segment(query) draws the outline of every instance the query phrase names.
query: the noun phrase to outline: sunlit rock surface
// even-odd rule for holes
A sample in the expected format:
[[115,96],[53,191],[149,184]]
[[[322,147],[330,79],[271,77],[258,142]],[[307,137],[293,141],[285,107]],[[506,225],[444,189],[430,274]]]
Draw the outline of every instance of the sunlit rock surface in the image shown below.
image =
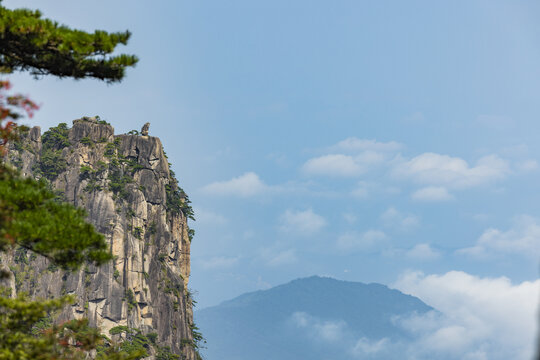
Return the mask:
[[[76,318],[86,317],[106,335],[112,327],[123,325],[141,330],[145,333],[156,332],[160,345],[169,346],[174,353],[184,355],[187,360],[195,359],[195,353],[189,344],[192,339],[192,303],[187,286],[190,274],[190,241],[186,214],[182,211],[174,210],[168,195],[174,185],[160,139],[152,136],[116,135],[112,126],[92,118],[76,119],[68,133],[69,145],[61,149],[61,158],[66,160],[66,167],[51,180],[54,190],[68,202],[86,209],[89,220],[105,237],[116,260],[100,267],[85,265],[78,272],[68,273],[51,266],[47,259],[26,253],[26,260],[16,260],[17,253],[1,254],[2,264],[10,266],[14,276],[15,291],[25,291],[35,298],[50,298],[73,293],[78,301],[60,313],[59,321]],[[8,160],[20,169],[24,175],[37,177],[46,176],[39,167],[42,155],[42,140],[39,127],[34,127],[19,142],[11,146]]]

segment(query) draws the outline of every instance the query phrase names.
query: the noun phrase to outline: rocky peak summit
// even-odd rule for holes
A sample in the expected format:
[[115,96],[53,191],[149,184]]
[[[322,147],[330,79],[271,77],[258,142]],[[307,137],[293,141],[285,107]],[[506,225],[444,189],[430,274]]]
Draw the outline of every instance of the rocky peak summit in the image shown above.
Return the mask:
[[[64,200],[86,209],[89,221],[105,236],[115,260],[100,267],[89,265],[74,273],[65,272],[52,266],[47,259],[19,250],[9,254],[1,254],[2,263],[8,264],[13,274],[13,285],[16,291],[25,291],[34,297],[50,298],[73,293],[78,301],[58,315],[58,321],[76,318],[87,317],[92,325],[98,327],[109,337],[109,330],[121,326],[136,329],[144,334],[156,334],[156,349],[167,349],[187,360],[197,359],[191,296],[188,287],[190,272],[190,244],[193,233],[188,226],[188,219],[193,216],[188,197],[180,187],[171,170],[159,138],[134,134],[114,135],[114,127],[102,120],[84,117],[73,121],[73,127],[62,124],[48,130],[42,135],[39,127],[31,128],[19,141],[11,145],[8,160],[22,171],[25,176],[48,179],[59,196]],[[156,355],[157,350],[153,349],[148,352]]]

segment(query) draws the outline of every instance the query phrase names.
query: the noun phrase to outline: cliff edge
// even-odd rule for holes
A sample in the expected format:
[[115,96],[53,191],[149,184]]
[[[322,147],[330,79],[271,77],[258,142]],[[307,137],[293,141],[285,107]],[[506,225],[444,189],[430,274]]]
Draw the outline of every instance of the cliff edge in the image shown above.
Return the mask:
[[[78,300],[58,314],[57,321],[86,317],[108,337],[111,329],[122,326],[139,331],[144,334],[152,334],[158,349],[165,349],[187,360],[197,359],[196,342],[197,335],[193,320],[192,299],[188,287],[190,272],[190,244],[193,233],[188,226],[188,220],[193,214],[187,197],[179,186],[170,168],[159,138],[134,134],[115,135],[112,125],[95,118],[74,119],[72,128],[63,123],[41,135],[39,127],[32,128],[17,142],[11,144],[8,160],[27,176],[47,178],[60,199],[86,209],[89,221],[104,235],[115,260],[100,267],[86,265],[77,272],[70,273],[57,268],[44,258],[20,249],[0,256],[3,264],[8,265],[13,274],[15,291],[24,291],[36,298],[50,298],[73,293]],[[149,352],[153,357],[158,351],[152,348]]]

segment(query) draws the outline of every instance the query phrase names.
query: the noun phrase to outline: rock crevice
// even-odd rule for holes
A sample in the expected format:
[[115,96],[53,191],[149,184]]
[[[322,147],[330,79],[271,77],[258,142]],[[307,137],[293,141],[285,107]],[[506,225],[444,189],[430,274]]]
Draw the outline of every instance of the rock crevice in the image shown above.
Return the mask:
[[[43,141],[39,127],[33,128],[9,149],[9,161],[20,169],[25,176],[44,177],[48,179],[57,193],[67,201],[86,209],[89,221],[104,235],[115,260],[100,267],[88,265],[73,273],[67,273],[52,266],[47,259],[26,254],[29,259],[28,264],[16,263],[14,254],[2,254],[2,263],[10,265],[16,279],[24,277],[25,281],[15,281],[16,291],[25,291],[34,297],[49,298],[69,294],[76,294],[77,302],[59,314],[58,321],[76,318],[87,317],[92,325],[99,327],[107,336],[110,329],[120,325],[138,329],[146,333],[158,333],[157,341],[188,360],[197,359],[196,351],[189,344],[193,344],[192,327],[193,320],[192,303],[188,287],[190,272],[190,241],[188,223],[188,199],[181,196],[171,172],[159,138],[149,136],[115,135],[112,125],[90,118],[73,120],[73,128],[63,130],[67,141],[56,145]],[[63,161],[54,172],[42,164],[51,153]]]

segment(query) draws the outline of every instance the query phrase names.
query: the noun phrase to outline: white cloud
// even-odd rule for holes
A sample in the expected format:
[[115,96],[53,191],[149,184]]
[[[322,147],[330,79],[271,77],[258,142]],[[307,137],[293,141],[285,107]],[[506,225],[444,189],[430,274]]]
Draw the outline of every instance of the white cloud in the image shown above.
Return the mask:
[[381,215],[381,219],[386,226],[390,227],[394,227],[403,230],[407,230],[414,227],[418,226],[420,221],[418,217],[414,215],[410,214],[405,214],[399,211],[393,207],[390,207]]
[[492,228],[486,229],[477,241],[475,246],[461,249],[456,252],[474,256],[484,257],[493,254],[518,254],[536,259],[540,258],[540,220],[526,215],[522,215],[514,219],[512,228],[506,231],[502,231],[498,229]]
[[313,212],[314,211],[310,208],[304,211],[299,211],[287,210],[280,218],[280,225],[279,227],[281,231],[286,232],[294,233],[302,235],[311,235],[321,230],[327,223],[323,217]]
[[365,173],[376,165],[383,164],[393,157],[395,152],[401,148],[401,144],[394,142],[383,143],[372,140],[359,139],[354,137],[343,140],[330,148],[331,153],[310,159],[303,165],[302,170],[306,173],[312,175],[318,175],[338,177],[355,177]]
[[345,323],[343,321],[337,322],[327,321],[317,325],[314,328],[317,332],[320,338],[330,342],[340,340],[342,331]]
[[303,327],[301,328],[307,327],[310,321],[310,317],[307,313],[303,312],[296,312],[291,315],[291,319],[294,324],[298,327]]
[[422,188],[414,192],[411,196],[413,200],[429,202],[449,201],[454,199],[453,195],[451,195],[445,187],[433,186]]
[[388,338],[374,339],[354,336],[345,320],[339,319],[322,319],[304,312],[294,312],[288,322],[306,336],[316,342],[335,346],[349,354],[351,358],[390,358],[398,353],[401,359],[429,360],[433,359],[450,360],[505,360],[509,359],[524,360],[531,360],[535,345],[537,314],[537,302],[540,289],[540,279],[533,282],[525,282],[514,284],[506,278],[482,278],[458,271],[453,271],[440,275],[426,275],[420,272],[407,272],[401,275],[393,287],[403,292],[417,297],[437,309],[423,314],[415,313],[393,317],[392,322],[410,334],[410,340],[392,340]]
[[517,172],[525,173],[530,172],[537,171],[540,167],[539,162],[535,159],[531,157],[531,152],[526,144],[518,144],[501,149],[500,153],[504,155],[505,157],[512,158],[514,167]]
[[335,321],[322,320],[312,316],[304,312],[296,312],[291,315],[291,319],[294,325],[299,328],[307,329],[310,336],[318,340],[322,340],[326,342],[337,342],[344,338],[346,324],[343,320]]
[[368,355],[375,354],[380,352],[386,348],[389,342],[387,338],[376,340],[372,340],[362,337],[357,342],[352,350],[353,355],[363,358],[363,356]]
[[341,141],[330,149],[349,151],[353,152],[357,152],[369,150],[369,151],[388,152],[394,152],[399,150],[403,147],[402,144],[393,141],[387,142],[379,142],[373,139],[359,139],[355,137],[350,137],[346,139]]
[[258,176],[258,175],[252,172],[248,172],[240,176],[227,181],[219,182],[215,182],[205,186],[202,190],[206,193],[214,195],[225,195],[245,197],[249,197],[260,194],[268,190],[269,187],[262,182]]
[[314,175],[336,176],[341,177],[346,177],[357,176],[363,173],[365,170],[352,156],[340,154],[331,154],[309,159],[303,166],[303,171],[309,174]]
[[412,259],[419,260],[434,260],[440,257],[440,253],[436,250],[432,249],[430,245],[426,243],[422,243],[414,246],[413,248],[406,252],[406,256]]
[[361,182],[349,193],[356,198],[365,198],[373,192],[375,183],[383,187],[391,188],[391,184],[373,180],[388,173],[392,174],[394,179],[400,181],[406,180],[423,186],[412,194],[413,200],[436,202],[452,200],[454,198],[450,191],[461,190],[493,183],[504,179],[511,173],[536,171],[540,166],[536,160],[530,159],[510,162],[494,154],[482,157],[472,164],[461,158],[430,152],[423,153],[412,158],[404,158],[398,152],[403,146],[396,142],[380,142],[352,137],[344,140],[326,150],[330,153],[309,159],[304,163],[301,169],[305,174],[330,177],[355,178],[362,176],[366,180]]
[[482,278],[458,271],[452,271],[442,275],[425,275],[420,272],[408,272],[402,275],[393,286],[401,291],[418,297],[439,311],[405,318],[399,318],[395,321],[419,337],[418,341],[410,347],[410,351],[417,353],[417,358],[491,359],[495,360],[510,359],[530,359],[535,344],[537,313],[537,304],[540,287],[540,280],[513,284],[506,277],[494,278]]
[[384,163],[398,150],[403,146],[396,142],[377,142],[376,140],[360,139],[354,137],[350,137],[329,148],[329,154],[310,159],[303,165],[302,170],[306,173],[312,175],[318,175],[338,177],[355,177],[364,173],[376,165]]
[[343,351],[352,357],[364,359],[367,355],[369,357],[385,350],[389,342],[387,338],[379,339],[370,339],[363,337],[357,339],[350,330],[346,321],[339,319],[331,319],[333,320],[322,319],[304,312],[299,311],[292,314],[289,319],[290,323],[317,344],[324,343],[330,345],[337,346],[339,352]]
[[382,242],[386,239],[386,235],[384,232],[377,230],[369,230],[363,233],[349,232],[341,235],[337,240],[337,248],[342,251],[367,251],[372,250],[380,246]]
[[290,249],[282,251],[277,252],[267,249],[263,250],[263,258],[265,258],[267,265],[272,266],[279,266],[291,264],[296,263],[298,260],[296,256],[296,253],[295,249]]
[[400,178],[408,178],[418,183],[423,184],[437,186],[443,186],[453,188],[466,188],[480,185],[504,178],[509,172],[509,167],[508,162],[495,155],[486,156],[479,159],[475,166],[471,167],[466,161],[460,158],[447,156],[434,153],[424,153],[398,165],[394,169],[394,175]]
[[239,258],[237,257],[226,257],[220,256],[222,257],[215,257],[208,259],[204,260],[201,260],[201,266],[205,269],[221,269],[228,268],[232,267],[238,263]]
[[[344,140],[327,149],[328,153],[320,156],[309,159],[304,163],[301,169],[305,174],[331,177],[356,178],[362,176],[373,183],[373,178],[383,176],[389,173],[393,175],[394,179],[401,181],[406,180],[425,186],[413,194],[414,200],[429,201],[446,201],[453,198],[448,190],[458,190],[490,184],[505,178],[516,170],[523,172],[536,171],[540,166],[536,160],[529,159],[511,163],[495,154],[482,157],[472,164],[461,158],[430,152],[423,153],[412,158],[406,158],[399,154],[402,145],[396,142],[380,142],[352,137]],[[361,182],[350,194],[356,197],[365,198],[368,194],[368,188]]]

